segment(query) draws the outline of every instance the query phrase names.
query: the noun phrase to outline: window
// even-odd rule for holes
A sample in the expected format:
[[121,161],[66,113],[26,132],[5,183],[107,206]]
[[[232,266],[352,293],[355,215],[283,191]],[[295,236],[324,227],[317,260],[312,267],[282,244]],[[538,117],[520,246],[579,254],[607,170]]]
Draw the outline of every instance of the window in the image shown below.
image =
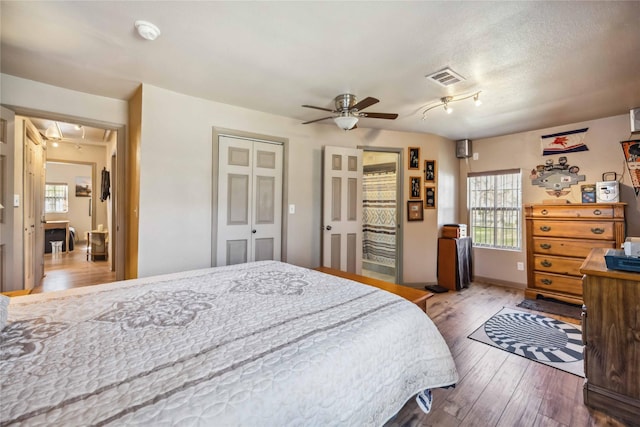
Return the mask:
[[500,249],[517,250],[521,249],[521,171],[517,169],[477,173],[469,173],[467,178],[468,198],[468,204],[470,211],[470,233],[474,246]]
[[68,184],[64,183],[45,183],[45,213],[64,213],[68,212]]

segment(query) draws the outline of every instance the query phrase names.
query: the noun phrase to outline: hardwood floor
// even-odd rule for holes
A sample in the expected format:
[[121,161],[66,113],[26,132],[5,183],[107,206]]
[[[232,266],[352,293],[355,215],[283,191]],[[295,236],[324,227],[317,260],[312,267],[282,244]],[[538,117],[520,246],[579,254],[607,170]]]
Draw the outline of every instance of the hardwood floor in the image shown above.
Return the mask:
[[86,253],[86,244],[81,242],[75,245],[75,249],[69,253],[49,254],[45,254],[44,259],[44,266],[45,276],[40,286],[35,287],[31,293],[37,293],[68,289],[71,288],[111,282],[115,281],[115,272],[110,271],[110,261],[93,261],[87,260]]
[[[450,347],[458,369],[459,381],[455,389],[437,389],[433,391],[434,400],[431,412],[425,415],[417,406],[414,399],[410,399],[396,417],[387,423],[385,427],[454,426],[624,426],[621,422],[600,412],[588,409],[583,403],[582,391],[583,379],[576,376],[529,360],[472,340],[466,337],[504,306],[526,311],[515,306],[523,299],[523,291],[484,284],[475,284],[459,292],[449,292],[435,295],[428,300],[427,312],[439,329]],[[573,319],[548,315],[568,322],[580,323]]]

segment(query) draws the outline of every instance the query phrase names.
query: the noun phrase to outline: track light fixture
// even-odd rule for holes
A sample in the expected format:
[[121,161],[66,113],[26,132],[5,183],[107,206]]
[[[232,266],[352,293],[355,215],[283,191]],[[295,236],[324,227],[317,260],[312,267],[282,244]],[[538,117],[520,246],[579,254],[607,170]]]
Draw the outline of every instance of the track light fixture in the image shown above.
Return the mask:
[[426,113],[431,110],[442,106],[447,113],[448,114],[452,114],[453,110],[450,105],[450,103],[472,98],[473,98],[475,106],[478,106],[482,104],[482,102],[479,97],[481,92],[479,91],[469,95],[459,96],[448,96],[442,97],[438,103],[428,106],[422,113],[422,119],[425,120],[426,118]]

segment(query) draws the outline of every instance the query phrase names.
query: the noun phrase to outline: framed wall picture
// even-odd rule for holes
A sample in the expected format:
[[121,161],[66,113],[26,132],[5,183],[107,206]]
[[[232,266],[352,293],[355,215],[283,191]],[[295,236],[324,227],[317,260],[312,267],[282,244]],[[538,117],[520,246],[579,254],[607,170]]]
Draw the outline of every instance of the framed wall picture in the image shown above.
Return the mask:
[[407,205],[408,221],[423,221],[424,216],[423,213],[423,203],[422,199],[417,201],[407,201]]
[[436,207],[436,187],[429,186],[425,186],[425,201],[424,208],[427,209],[435,209]]
[[92,182],[91,177],[76,176],[75,181],[75,193],[76,197],[91,197],[92,193]]
[[421,177],[419,176],[412,176],[408,179],[410,180],[410,199],[422,199],[422,191],[421,193],[422,188]]
[[436,180],[437,174],[436,161],[434,160],[425,160],[424,163],[425,183],[430,182],[435,182]]
[[420,161],[420,148],[418,147],[408,147],[408,169],[419,169]]

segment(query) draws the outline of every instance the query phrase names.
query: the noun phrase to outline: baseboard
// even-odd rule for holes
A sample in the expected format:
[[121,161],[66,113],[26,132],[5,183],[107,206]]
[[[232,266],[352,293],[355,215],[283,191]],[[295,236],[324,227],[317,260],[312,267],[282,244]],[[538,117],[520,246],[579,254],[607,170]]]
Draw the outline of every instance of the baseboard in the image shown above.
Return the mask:
[[473,282],[481,283],[500,286],[505,287],[522,290],[524,291],[526,288],[526,283],[519,283],[507,281],[500,280],[498,279],[475,276]]

